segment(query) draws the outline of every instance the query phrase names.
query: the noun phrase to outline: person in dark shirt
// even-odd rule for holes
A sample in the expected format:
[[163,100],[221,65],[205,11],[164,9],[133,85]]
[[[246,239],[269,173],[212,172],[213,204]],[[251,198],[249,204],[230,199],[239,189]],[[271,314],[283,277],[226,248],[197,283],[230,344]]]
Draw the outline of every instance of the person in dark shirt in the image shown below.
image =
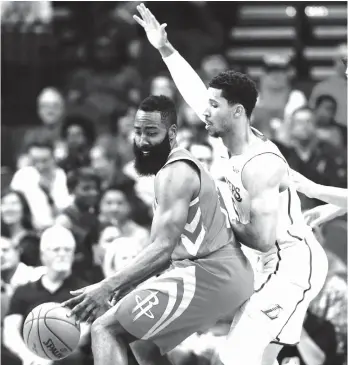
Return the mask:
[[[51,364],[55,362],[46,362],[30,352],[24,343],[21,333],[24,321],[28,314],[36,307],[44,303],[51,302],[61,303],[71,297],[70,292],[87,283],[72,274],[72,268],[75,246],[75,240],[71,232],[65,228],[57,225],[47,229],[42,235],[40,245],[41,261],[47,270],[39,280],[21,286],[16,289],[10,302],[8,314],[4,320],[4,327],[3,331],[4,341],[4,345],[21,359],[23,363],[28,364],[32,361],[36,364]],[[82,346],[88,344],[89,334],[89,326],[82,324],[81,329],[81,337],[78,350],[64,360],[59,361],[59,365],[77,364],[83,364],[86,356],[81,352]]]
[[315,103],[314,115],[316,122],[318,133],[319,138],[337,146],[337,148],[343,149],[347,147],[347,127],[339,124],[335,121],[334,117],[336,113],[337,107],[337,103],[335,99],[330,95],[322,95],[318,97]]
[[89,281],[93,281],[93,269],[92,264],[93,260],[92,249],[92,245],[96,243],[98,239],[98,220],[96,212],[100,191],[100,179],[92,169],[88,167],[84,167],[72,172],[68,177],[68,184],[69,188],[73,193],[74,198],[72,204],[65,209],[56,219],[56,224],[60,224],[71,231],[75,237],[76,243],[75,261],[73,267],[73,271],[76,275]]
[[79,168],[88,166],[90,163],[89,152],[95,140],[96,136],[95,129],[93,121],[83,117],[77,116],[69,116],[64,119],[61,131],[61,137],[66,143],[66,156],[59,162],[59,166],[68,174],[69,172],[74,171]]
[[[312,110],[307,107],[303,107],[296,110],[291,117],[289,135],[290,133],[290,145],[286,146],[276,141],[275,142],[283,155],[287,160],[291,168],[300,173],[309,179],[321,185],[333,186],[347,188],[347,167],[346,156],[341,150],[330,144],[318,138],[316,121]],[[303,209],[310,209],[319,204],[317,200],[306,198],[303,194],[299,194]]]

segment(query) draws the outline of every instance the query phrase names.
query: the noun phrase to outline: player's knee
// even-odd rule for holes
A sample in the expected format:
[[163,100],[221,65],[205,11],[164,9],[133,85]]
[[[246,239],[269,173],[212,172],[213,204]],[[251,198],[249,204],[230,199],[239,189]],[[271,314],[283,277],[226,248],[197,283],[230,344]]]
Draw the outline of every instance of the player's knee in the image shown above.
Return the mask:
[[101,336],[106,333],[110,333],[114,336],[121,335],[125,333],[125,331],[119,322],[116,313],[114,312],[114,308],[112,308],[93,322],[91,328],[91,333],[92,339]]

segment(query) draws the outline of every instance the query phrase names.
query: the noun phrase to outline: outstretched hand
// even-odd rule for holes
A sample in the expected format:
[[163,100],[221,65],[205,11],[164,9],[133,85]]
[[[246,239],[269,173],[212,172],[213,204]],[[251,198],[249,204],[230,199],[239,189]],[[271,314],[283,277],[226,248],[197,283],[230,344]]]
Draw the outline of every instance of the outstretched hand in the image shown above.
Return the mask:
[[167,23],[160,24],[155,17],[147,7],[143,3],[139,5],[138,4],[137,9],[141,17],[140,19],[137,15],[132,16],[137,22],[139,24],[143,27],[146,32],[147,37],[149,41],[154,48],[158,49],[162,47],[166,44],[167,40],[167,34],[165,30]]

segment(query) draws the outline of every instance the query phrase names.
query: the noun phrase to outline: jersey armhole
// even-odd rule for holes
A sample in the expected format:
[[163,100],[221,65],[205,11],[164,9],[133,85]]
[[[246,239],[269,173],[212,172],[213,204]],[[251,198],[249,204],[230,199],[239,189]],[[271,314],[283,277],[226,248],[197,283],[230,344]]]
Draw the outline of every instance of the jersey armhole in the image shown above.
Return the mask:
[[[246,187],[244,186],[243,179],[243,173],[244,169],[248,162],[249,162],[255,158],[261,155],[268,154],[272,154],[280,158],[287,166],[287,164],[286,160],[277,154],[276,153],[267,151],[268,152],[263,152],[255,155],[251,157],[251,158],[247,160],[242,168],[241,173],[241,181],[243,188],[247,191]],[[285,189],[281,191],[279,190],[280,193],[286,190],[286,187]],[[289,170],[288,165],[287,168],[288,173],[289,175]]]

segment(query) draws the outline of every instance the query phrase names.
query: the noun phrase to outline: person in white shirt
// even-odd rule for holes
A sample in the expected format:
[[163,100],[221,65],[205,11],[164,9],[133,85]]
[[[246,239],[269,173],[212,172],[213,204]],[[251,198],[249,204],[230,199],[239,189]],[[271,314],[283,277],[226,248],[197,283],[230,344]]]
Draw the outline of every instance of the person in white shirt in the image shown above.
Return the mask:
[[35,228],[40,231],[48,227],[53,224],[56,215],[70,204],[71,200],[68,190],[67,183],[67,178],[65,172],[61,169],[57,167],[53,153],[53,144],[48,140],[38,140],[32,142],[28,147],[28,154],[31,160],[32,166],[27,166],[20,169],[14,175],[10,185],[12,189],[22,192],[27,200],[33,217],[33,223]]

